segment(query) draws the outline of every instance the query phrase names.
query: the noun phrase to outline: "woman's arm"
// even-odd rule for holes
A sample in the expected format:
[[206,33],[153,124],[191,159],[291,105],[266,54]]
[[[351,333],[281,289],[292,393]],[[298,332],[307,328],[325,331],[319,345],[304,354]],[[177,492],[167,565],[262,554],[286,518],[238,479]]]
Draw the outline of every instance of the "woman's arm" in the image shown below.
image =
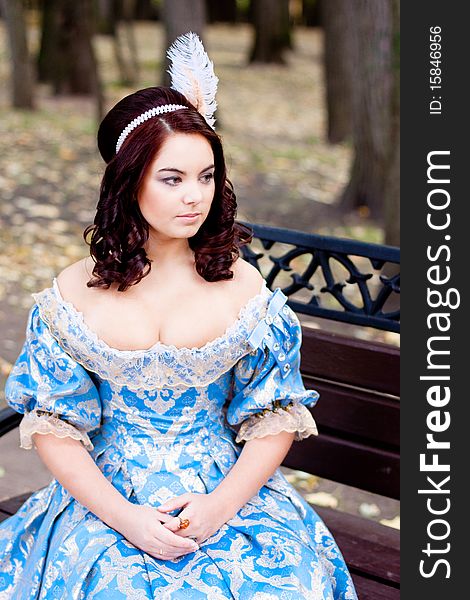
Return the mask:
[[77,500],[103,521],[114,529],[118,529],[117,525],[129,503],[105,477],[81,442],[70,437],[60,438],[52,434],[36,434],[33,437],[37,451],[41,459],[58,482]]
[[81,442],[68,437],[60,438],[52,434],[36,434],[33,439],[40,457],[59,483],[79,502],[105,523],[120,533],[136,547],[161,560],[173,559],[196,550],[198,546],[194,541],[177,536],[161,524],[172,518],[152,507],[144,505],[137,505],[130,502],[108,481]]
[[246,441],[237,461],[225,478],[211,494],[215,498],[227,509],[228,519],[233,517],[259,490],[273,474],[282,463],[290,448],[294,439],[294,433],[283,431],[275,435],[270,435]]

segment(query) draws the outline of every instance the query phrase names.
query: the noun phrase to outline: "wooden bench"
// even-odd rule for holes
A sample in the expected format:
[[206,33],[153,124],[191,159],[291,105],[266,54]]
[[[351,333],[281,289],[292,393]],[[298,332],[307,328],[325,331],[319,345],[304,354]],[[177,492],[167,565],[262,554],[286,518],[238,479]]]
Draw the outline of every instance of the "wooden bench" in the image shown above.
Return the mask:
[[[395,499],[399,499],[399,351],[397,347],[381,343],[362,340],[303,326],[303,336],[301,369],[305,386],[320,391],[320,400],[312,412],[319,428],[319,435],[294,444],[282,465]],[[396,274],[383,277],[385,291],[379,290],[375,301],[362,285],[361,292],[364,302],[363,310],[359,310],[347,300],[341,300],[342,284],[334,281],[334,274],[328,263],[333,258],[352,270],[351,283],[364,282],[363,274],[354,267],[351,255],[368,258],[375,269],[380,269],[388,262],[398,264],[399,258],[398,249],[254,225],[255,237],[262,242],[264,249],[269,249],[277,242],[294,246],[281,257],[271,257],[274,265],[266,279],[271,288],[276,286],[275,279],[282,270],[290,271],[289,262],[308,252],[313,256],[302,274],[292,273],[293,284],[282,289],[289,296],[303,287],[311,289],[309,281],[314,269],[321,269],[327,285],[321,290],[316,290],[319,295],[326,292],[337,296],[344,308],[343,312],[322,306],[318,298],[305,306],[296,301],[288,301],[292,308],[298,312],[330,319],[398,331],[398,312],[395,308],[387,313],[384,309],[387,294],[398,291]],[[315,507],[336,539],[351,572],[360,600],[399,600],[399,531],[368,519],[327,508]],[[0,437],[18,425],[22,417],[8,408],[0,412]],[[0,503],[0,521],[15,513],[30,494],[25,494]],[[244,252],[246,258],[259,267],[263,252],[254,252],[250,246]]]
[[[305,386],[320,391],[320,401],[312,410],[319,429],[319,435],[294,444],[284,462],[285,466],[395,499],[399,498],[399,353],[397,348],[378,343],[366,342],[303,327],[302,371]],[[362,517],[342,513],[337,510],[315,507],[333,534],[347,562],[361,600],[399,599],[399,531]]]

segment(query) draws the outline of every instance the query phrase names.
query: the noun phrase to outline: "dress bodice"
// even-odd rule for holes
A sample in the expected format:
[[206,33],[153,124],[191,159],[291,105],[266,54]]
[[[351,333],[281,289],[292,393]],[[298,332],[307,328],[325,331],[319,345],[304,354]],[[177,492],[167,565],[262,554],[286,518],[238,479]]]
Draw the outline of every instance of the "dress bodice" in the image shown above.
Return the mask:
[[121,467],[139,502],[147,502],[157,490],[161,498],[175,493],[171,485],[197,491],[210,489],[234,464],[241,450],[240,441],[283,430],[296,431],[297,440],[316,432],[314,421],[306,407],[316,402],[319,393],[304,388],[299,370],[300,358],[301,328],[295,313],[286,305],[286,297],[278,287],[273,293],[263,280],[262,289],[241,308],[237,318],[222,335],[199,348],[180,348],[159,342],[145,350],[118,350],[105,343],[87,325],[82,314],[70,303],[64,300],[55,279],[52,286],[32,295],[35,302],[29,314],[25,345],[7,382],[6,393],[9,405],[26,415],[20,426],[23,448],[31,447],[33,433],[52,433],[81,440],[104,471],[110,473]]

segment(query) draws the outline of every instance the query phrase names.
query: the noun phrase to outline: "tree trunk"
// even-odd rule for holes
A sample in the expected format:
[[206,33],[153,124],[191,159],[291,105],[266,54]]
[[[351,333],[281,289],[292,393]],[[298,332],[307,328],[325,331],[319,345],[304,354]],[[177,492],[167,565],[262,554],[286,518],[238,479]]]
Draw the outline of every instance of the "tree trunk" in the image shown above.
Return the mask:
[[43,83],[47,83],[52,82],[54,78],[55,64],[57,53],[60,22],[60,5],[59,0],[43,0],[41,35],[41,42],[37,62],[38,80]]
[[235,23],[238,21],[237,0],[225,0],[221,2],[220,0],[207,0],[208,23],[213,23],[218,22]]
[[351,28],[347,22],[348,13],[345,5],[351,0],[322,0],[321,5],[321,16],[324,33],[324,63],[327,116],[327,138],[330,143],[339,143],[348,138],[352,132],[352,109],[351,105],[352,83],[352,72],[353,66],[351,60]]
[[248,23],[253,24],[253,4],[252,0],[249,1],[240,3],[237,2],[238,6],[237,5],[238,11],[238,16],[239,22]]
[[123,86],[131,86],[135,85],[139,78],[139,67],[136,44],[133,25],[133,18],[136,8],[136,0],[118,0],[119,7],[119,11],[122,17],[122,23],[120,28],[117,22],[113,39],[114,54],[120,75],[120,81]]
[[400,131],[398,122],[398,128],[394,137],[394,145],[390,160],[388,175],[386,181],[386,189],[384,197],[385,210],[384,229],[384,243],[393,246],[400,246]]
[[355,153],[349,182],[342,196],[341,205],[346,211],[362,206],[366,206],[370,215],[376,218],[382,218],[384,213],[385,182],[387,177],[391,131],[391,101],[392,17],[391,0],[357,0],[353,3],[347,1],[346,5],[350,15],[349,22],[353,24],[351,56],[353,63],[353,140]]
[[164,0],[162,8],[162,17],[164,21],[166,34],[166,43],[163,60],[164,69],[162,85],[166,86],[170,86],[170,79],[167,70],[170,66],[166,55],[166,51],[175,40],[179,36],[191,31],[199,35],[203,42],[203,34],[207,18],[205,0]]
[[254,44],[250,53],[249,63],[270,63],[285,64],[285,60],[283,54],[285,49],[292,47],[291,40],[290,21],[288,7],[288,0],[253,0],[253,21],[255,32]]
[[92,43],[93,25],[91,0],[83,0],[79,3],[72,0],[46,0],[48,15],[44,14],[42,48],[44,52],[42,56],[44,72],[53,86],[54,94],[90,95],[94,96],[96,103],[96,114],[98,121],[103,117],[103,94],[96,60]]
[[55,89],[55,93],[84,94],[94,93],[97,81],[97,66],[91,42],[91,4],[89,0],[82,0],[82,2],[74,2],[74,0],[59,0],[60,11],[59,18],[58,54],[56,58],[58,62],[58,67],[55,71],[53,81]]
[[385,243],[389,245],[400,246],[400,9],[399,0],[393,0],[393,73],[392,96],[392,117],[390,142],[390,155],[388,163],[388,169],[384,199],[385,209]]
[[286,49],[292,50],[293,46],[292,25],[293,21],[291,17],[290,0],[281,0],[281,21],[283,46],[283,50]]
[[92,41],[94,30],[93,11],[92,0],[84,0],[77,2],[70,0],[44,0],[41,45],[38,62],[41,81],[50,82],[56,95],[63,94],[92,95],[96,103],[96,118],[98,122],[102,119],[104,112],[104,103],[102,87]]
[[159,9],[155,0],[137,0],[135,12],[134,17],[135,20],[159,20],[160,18]]
[[320,0],[302,0],[302,9],[303,23],[308,27],[317,27],[321,25],[320,20]]
[[133,24],[134,15],[136,11],[136,0],[124,0],[124,4],[123,17],[125,25],[125,31],[129,53],[129,60],[133,73],[133,82],[137,81],[139,77],[139,66],[137,46]]
[[119,17],[117,12],[119,1],[117,0],[99,0],[95,3],[96,27],[97,32],[103,35],[107,35],[114,36],[116,32],[116,24]]
[[11,58],[11,78],[12,106],[16,108],[31,109],[35,108],[34,92],[35,78],[33,72],[28,50],[26,27],[23,8],[21,0],[1,0],[2,4],[2,11],[4,15],[8,36]]

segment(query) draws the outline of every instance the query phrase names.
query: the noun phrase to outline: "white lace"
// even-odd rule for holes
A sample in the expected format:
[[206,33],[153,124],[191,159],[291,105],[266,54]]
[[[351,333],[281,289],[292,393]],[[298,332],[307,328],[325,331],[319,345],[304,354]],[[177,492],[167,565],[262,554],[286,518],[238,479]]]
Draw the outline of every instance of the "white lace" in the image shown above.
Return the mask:
[[81,441],[87,450],[93,450],[94,447],[86,432],[79,431],[76,427],[53,415],[52,413],[46,414],[42,410],[40,415],[36,409],[26,413],[20,423],[19,429],[20,437],[20,447],[28,450],[33,448],[33,434],[47,434],[51,433],[60,438],[70,437],[76,440]]
[[295,432],[295,440],[299,441],[311,435],[318,435],[317,427],[312,415],[306,406],[298,402],[293,402],[282,408],[267,409],[248,418],[241,425],[238,434],[236,438],[236,442],[246,441],[268,435],[276,435],[282,431]]
[[249,334],[264,315],[267,308],[267,301],[273,294],[264,281],[260,292],[249,300],[240,310],[237,319],[227,329],[224,334],[200,347],[182,348],[160,342],[145,350],[120,350],[111,347],[102,340],[86,325],[83,314],[70,303],[64,300],[60,294],[56,279],[53,286],[32,295],[38,307],[41,318],[47,325],[52,335],[63,349],[87,370],[94,372],[104,379],[129,388],[138,389],[151,389],[176,386],[207,386],[233,367],[244,355],[248,354],[251,349],[247,341]]

